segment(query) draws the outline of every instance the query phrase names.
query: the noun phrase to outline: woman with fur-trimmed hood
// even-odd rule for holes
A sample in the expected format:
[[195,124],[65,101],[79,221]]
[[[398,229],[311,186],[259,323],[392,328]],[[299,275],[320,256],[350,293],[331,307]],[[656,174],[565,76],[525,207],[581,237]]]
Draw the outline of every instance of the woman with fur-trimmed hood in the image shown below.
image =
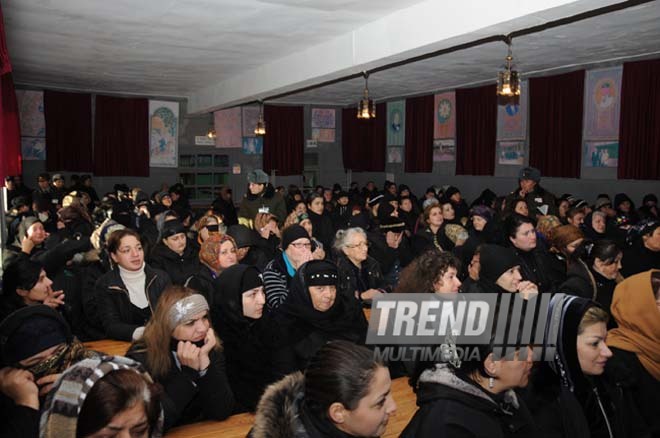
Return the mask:
[[374,358],[373,353],[366,348],[344,341],[334,341],[327,344],[313,357],[304,373],[297,372],[286,377],[268,388],[259,403],[253,428],[248,436],[255,438],[322,438],[380,437],[384,434],[389,418],[396,411],[396,404],[391,395],[391,381],[388,368]]

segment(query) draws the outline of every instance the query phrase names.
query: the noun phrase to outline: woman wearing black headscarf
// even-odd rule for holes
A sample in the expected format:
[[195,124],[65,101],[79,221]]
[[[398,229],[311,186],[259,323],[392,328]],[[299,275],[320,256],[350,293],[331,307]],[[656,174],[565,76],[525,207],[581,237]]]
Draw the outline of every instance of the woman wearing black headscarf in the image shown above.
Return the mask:
[[521,273],[520,264],[520,260],[512,249],[490,244],[484,244],[479,247],[480,253],[480,265],[479,278],[475,284],[465,292],[480,293],[521,293],[526,300],[530,295],[538,293],[537,285],[524,279]]
[[219,321],[216,328],[222,340],[227,359],[227,375],[240,410],[254,411],[265,388],[279,377],[272,370],[269,347],[265,341],[264,336],[268,331],[268,319],[264,313],[265,297],[261,275],[257,267],[240,264],[226,268],[218,278],[216,297],[217,306],[211,310],[214,321]]
[[624,374],[609,375],[604,367],[613,354],[606,344],[608,313],[593,301],[574,296],[559,294],[552,298],[548,318],[558,329],[557,347],[552,360],[540,363],[538,368],[533,371],[530,384],[524,394],[525,401],[543,437],[589,437],[594,438],[649,437],[647,426],[639,413],[636,403],[631,394],[630,377]]
[[304,369],[311,357],[329,340],[341,339],[364,345],[367,327],[367,323],[361,308],[353,297],[337,291],[338,277],[337,268],[333,263],[322,260],[312,260],[301,266],[297,271],[292,281],[286,301],[279,307],[276,322],[279,329],[273,344],[275,370],[283,375]]

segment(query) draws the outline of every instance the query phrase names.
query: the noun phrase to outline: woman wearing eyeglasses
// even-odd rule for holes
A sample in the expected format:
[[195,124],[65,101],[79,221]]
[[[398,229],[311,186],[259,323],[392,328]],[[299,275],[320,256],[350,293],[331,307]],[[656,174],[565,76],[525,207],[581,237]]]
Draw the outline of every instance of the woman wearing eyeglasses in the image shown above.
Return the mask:
[[282,234],[281,245],[281,251],[266,266],[263,273],[263,278],[267,307],[271,310],[277,309],[286,299],[288,295],[291,282],[299,267],[308,261],[312,259],[312,243],[308,233],[302,226],[295,224],[285,229]]
[[370,245],[366,234],[362,228],[357,227],[344,230],[339,230],[336,234],[334,246],[337,256],[337,262],[339,278],[339,287],[340,291],[356,298],[361,302],[369,302],[376,296],[387,291],[387,287],[378,261],[368,255]]
[[122,229],[113,232],[107,239],[107,248],[113,263],[113,269],[102,276],[98,279],[95,286],[101,320],[108,338],[125,341],[129,341],[139,339],[143,333],[146,322],[150,319],[158,299],[162,292],[171,282],[170,278],[166,272],[152,268],[144,262],[144,252],[138,233],[130,229]]

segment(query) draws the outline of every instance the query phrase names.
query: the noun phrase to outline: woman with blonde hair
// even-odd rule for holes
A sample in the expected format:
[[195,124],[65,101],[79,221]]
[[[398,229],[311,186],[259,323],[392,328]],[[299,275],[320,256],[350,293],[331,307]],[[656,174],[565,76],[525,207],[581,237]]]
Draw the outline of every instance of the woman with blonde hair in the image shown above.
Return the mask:
[[211,326],[208,303],[204,297],[193,290],[185,287],[171,286],[163,292],[152,318],[146,327],[142,338],[132,344],[127,356],[143,364],[157,383],[164,387],[163,406],[165,417],[165,429],[181,424],[210,419],[221,420],[229,416],[234,408],[234,397],[228,381],[225,369],[225,359],[220,342]]
[[256,245],[262,249],[266,254],[269,260],[273,259],[277,253],[277,249],[282,238],[280,229],[278,225],[278,220],[276,216],[270,213],[259,212],[255,215],[254,224],[254,229],[257,235],[256,241]]

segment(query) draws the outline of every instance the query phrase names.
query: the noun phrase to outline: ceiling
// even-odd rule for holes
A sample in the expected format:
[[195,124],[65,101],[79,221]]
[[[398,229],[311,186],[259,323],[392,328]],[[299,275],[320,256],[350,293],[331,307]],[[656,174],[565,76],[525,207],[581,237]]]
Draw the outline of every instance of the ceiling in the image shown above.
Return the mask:
[[[134,95],[189,98],[193,113],[208,111],[292,91],[482,37],[502,34],[615,2],[611,0],[537,0],[528,3],[515,0],[463,0],[459,3],[438,0],[115,0],[1,0],[15,83],[25,86]],[[625,59],[640,59],[660,56],[660,2],[655,1],[617,12],[514,39],[514,57],[519,70],[529,76],[618,63]],[[490,82],[502,64],[506,50],[503,43],[495,42],[375,73],[369,79],[370,93],[377,101]],[[329,104],[344,106],[353,104],[362,92],[364,81],[358,78],[278,98],[276,102]],[[488,9],[492,4],[519,5],[517,14]],[[440,10],[443,15],[435,20],[427,16]],[[409,25],[416,20],[423,23],[418,29]]]
[[[620,63],[626,59],[660,58],[660,1],[629,9],[521,37],[513,40],[513,54],[516,67],[525,77],[553,74],[584,68],[598,68]],[[503,42],[495,42],[375,73],[369,76],[370,96],[377,101],[495,82],[497,71],[503,67],[507,49]],[[364,79],[358,78],[281,98],[279,102],[329,104],[347,106],[357,102],[364,88]],[[494,33],[485,31],[482,35],[491,35]]]

